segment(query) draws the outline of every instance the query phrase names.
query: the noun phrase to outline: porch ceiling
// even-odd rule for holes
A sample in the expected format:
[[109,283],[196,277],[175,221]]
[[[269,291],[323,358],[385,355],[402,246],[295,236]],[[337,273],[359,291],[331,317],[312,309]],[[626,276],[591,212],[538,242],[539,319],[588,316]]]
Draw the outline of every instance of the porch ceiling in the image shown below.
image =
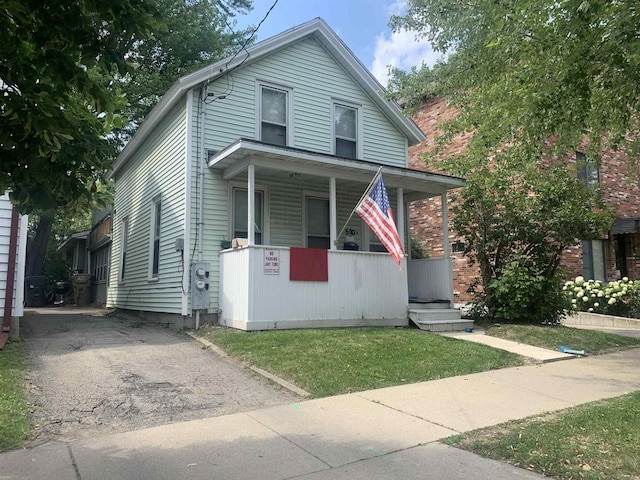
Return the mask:
[[[231,145],[209,157],[208,164],[209,168],[221,170],[224,180],[232,179],[246,172],[249,164],[255,165],[257,174],[275,171],[293,172],[303,174],[368,183],[381,165],[367,161],[344,158],[295,148],[271,145],[249,139],[239,139]],[[387,188],[403,188],[406,202],[439,195],[448,190],[464,186],[464,180],[460,178],[405,168],[384,165],[382,171]]]

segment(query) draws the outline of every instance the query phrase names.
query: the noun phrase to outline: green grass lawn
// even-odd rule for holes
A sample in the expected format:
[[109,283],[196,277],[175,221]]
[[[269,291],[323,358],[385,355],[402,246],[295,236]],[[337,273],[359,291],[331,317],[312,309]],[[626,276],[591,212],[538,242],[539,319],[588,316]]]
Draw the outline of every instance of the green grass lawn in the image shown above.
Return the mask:
[[589,355],[595,355],[633,346],[640,345],[640,340],[597,331],[573,328],[562,326],[529,325],[513,324],[501,324],[499,328],[491,324],[482,324],[486,334],[501,338],[557,351],[562,344],[568,348],[585,351]]
[[25,366],[21,341],[9,341],[0,352],[0,452],[21,446],[29,436],[32,426],[28,416],[30,408],[26,398],[25,388]]
[[565,412],[529,418],[479,430],[447,439],[445,443],[468,450],[483,456],[507,462],[561,480],[579,479],[592,480],[640,479],[640,391],[626,396],[584,405]]
[[232,355],[289,381],[309,392],[315,397],[319,397],[467,374],[519,365],[524,361],[522,357],[503,351],[423,332],[415,329],[401,328],[350,328],[290,330],[259,332],[244,332],[220,327],[206,327],[197,332]]

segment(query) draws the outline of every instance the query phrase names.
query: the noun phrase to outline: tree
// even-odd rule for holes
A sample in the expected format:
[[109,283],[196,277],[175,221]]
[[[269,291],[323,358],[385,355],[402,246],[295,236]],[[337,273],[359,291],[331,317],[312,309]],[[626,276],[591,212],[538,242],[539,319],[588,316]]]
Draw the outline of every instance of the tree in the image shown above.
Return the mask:
[[54,210],[49,209],[43,212],[36,212],[29,216],[29,225],[28,246],[26,258],[25,276],[47,275],[59,280],[65,280],[67,276],[62,276],[62,259],[58,251],[58,247],[64,239],[74,233],[91,228],[91,212],[97,208],[102,208],[112,203],[112,182],[98,183],[90,199],[82,202],[73,202],[64,207],[59,207]]
[[[89,210],[72,212],[59,211],[52,216],[48,215],[41,218],[38,214],[30,215],[28,233],[30,253],[27,257],[27,263],[25,268],[26,276],[41,275],[47,276],[54,280],[68,280],[71,275],[70,267],[58,249],[61,243],[72,234],[90,228],[91,214]],[[44,246],[34,246],[34,242],[42,241],[47,240]],[[43,234],[42,230],[49,230],[50,234]]]
[[[452,0],[409,0],[405,15],[392,17],[390,24],[395,29],[410,29],[428,38],[437,50],[450,56],[431,69],[423,65],[408,72],[394,70],[390,87],[392,98],[402,99],[410,112],[418,109],[427,95],[442,94],[459,113],[454,119],[443,124],[438,146],[428,160],[446,172],[466,177],[468,183],[456,200],[454,228],[466,241],[466,252],[481,271],[480,307],[492,319],[555,320],[562,309],[559,287],[558,268],[561,250],[582,240],[596,238],[607,230],[613,218],[612,212],[604,207],[598,191],[579,183],[564,161],[568,153],[580,149],[597,159],[603,148],[624,148],[632,159],[638,148],[640,111],[640,37],[636,34],[640,13],[634,3],[602,0],[522,1],[506,2],[483,0],[471,3]],[[458,135],[468,135],[467,149],[449,155],[448,146]]]
[[[475,132],[472,149],[482,146],[487,158],[492,149],[512,141],[536,151],[548,139],[553,138],[556,151],[566,148],[574,149],[588,137],[588,153],[597,158],[602,146],[626,148],[634,159],[640,144],[640,69],[640,9],[636,3],[617,0],[541,0],[533,2],[521,0],[507,2],[490,0],[463,2],[455,0],[408,0],[408,9],[404,15],[392,17],[390,23],[395,30],[410,29],[427,38],[438,51],[451,54],[447,62],[432,71],[425,67],[415,70],[411,76],[431,79],[423,86],[431,91],[436,83],[440,92],[446,94],[453,105],[461,108],[461,114],[449,128]],[[416,106],[419,99],[414,93],[409,100]]]
[[562,280],[559,271],[561,256],[566,248],[575,244],[577,239],[595,238],[610,225],[613,218],[597,193],[587,188],[562,165],[542,166],[532,162],[514,165],[513,157],[496,157],[491,165],[486,165],[471,172],[467,178],[467,184],[454,202],[453,229],[465,239],[465,252],[471,263],[479,266],[481,289],[475,291],[479,309],[491,319],[500,321],[511,320],[556,322],[565,306],[561,288]]
[[126,55],[135,43],[150,37],[159,26],[155,0],[123,0],[119,2],[98,2],[94,0],[79,0],[72,2],[49,2],[8,0],[0,8],[0,27],[4,33],[0,48],[0,92],[2,96],[0,107],[0,191],[9,190],[12,202],[21,213],[52,210],[60,206],[88,199],[113,155],[113,148],[105,138],[114,125],[118,125],[117,109],[125,103],[113,81],[116,75],[125,75],[128,69]]
[[137,42],[129,53],[129,58],[137,67],[121,79],[122,88],[128,100],[128,104],[123,113],[127,120],[126,126],[119,132],[120,140],[126,142],[135,131],[142,121],[176,79],[197,70],[238,50],[249,34],[249,29],[242,31],[233,31],[234,17],[241,13],[245,13],[252,8],[252,0],[192,0],[188,2],[181,0],[158,0],[158,6],[166,29],[155,33],[152,40]]
[[[9,2],[0,8],[0,23],[9,33],[9,41],[0,45],[0,88],[6,101],[0,108],[0,150],[3,176],[0,180],[0,191],[10,190],[12,201],[22,213],[35,213],[40,223],[29,246],[27,274],[34,275],[42,273],[53,221],[58,224],[61,216],[91,208],[104,183],[104,178],[119,148],[172,82],[179,76],[190,72],[228,51],[241,34],[224,32],[235,12],[250,8],[250,0],[164,0],[122,1],[115,4],[83,0],[59,5],[43,5],[39,2]],[[113,129],[125,126],[125,134],[110,135]]]

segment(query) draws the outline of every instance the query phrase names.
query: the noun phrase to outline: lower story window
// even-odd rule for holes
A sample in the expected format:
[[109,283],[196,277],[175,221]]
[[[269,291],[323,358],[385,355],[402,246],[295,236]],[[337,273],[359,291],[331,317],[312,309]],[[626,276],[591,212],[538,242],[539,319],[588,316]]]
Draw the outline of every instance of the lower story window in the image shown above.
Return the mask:
[[109,264],[110,250],[109,246],[105,246],[96,251],[92,253],[92,260],[94,280],[95,283],[106,283],[108,278],[108,268]]
[[329,208],[329,198],[306,197],[306,243],[308,248],[317,248],[330,249],[330,231]]
[[587,240],[582,242],[583,271],[585,279],[590,280],[597,280],[606,281],[605,249],[603,240]]
[[[248,238],[248,228],[247,224],[248,214],[248,190],[240,188],[233,188],[233,225],[232,238]],[[263,191],[255,191],[255,244],[259,245],[263,243]]]

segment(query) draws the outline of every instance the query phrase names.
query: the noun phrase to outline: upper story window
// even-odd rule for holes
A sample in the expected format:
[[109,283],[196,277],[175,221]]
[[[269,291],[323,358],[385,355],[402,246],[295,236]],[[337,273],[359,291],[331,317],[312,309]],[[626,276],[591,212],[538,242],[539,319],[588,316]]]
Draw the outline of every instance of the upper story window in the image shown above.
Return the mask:
[[583,152],[576,152],[576,161],[578,172],[578,178],[584,181],[589,186],[595,186],[599,185],[599,169],[598,162],[594,159],[585,155]]
[[259,107],[260,105],[258,132],[260,140],[266,143],[285,146],[289,144],[288,139],[290,135],[290,116],[289,112],[290,96],[290,90],[284,88],[280,88],[264,85],[259,85]]
[[338,103],[334,103],[333,108],[334,116],[334,141],[335,155],[348,158],[358,158],[358,129],[359,116],[358,108]]

